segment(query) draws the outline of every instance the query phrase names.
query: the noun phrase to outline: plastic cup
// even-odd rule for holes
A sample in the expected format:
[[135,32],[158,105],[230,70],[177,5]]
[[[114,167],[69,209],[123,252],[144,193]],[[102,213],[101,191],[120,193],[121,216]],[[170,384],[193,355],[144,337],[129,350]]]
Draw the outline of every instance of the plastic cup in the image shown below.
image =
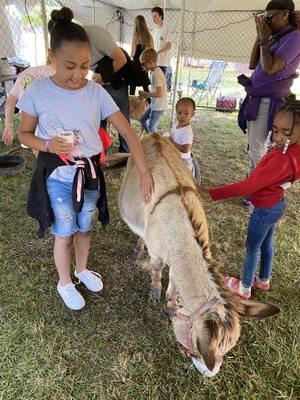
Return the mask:
[[74,144],[74,133],[71,131],[65,131],[58,134],[60,135],[57,135],[65,140],[65,142]]

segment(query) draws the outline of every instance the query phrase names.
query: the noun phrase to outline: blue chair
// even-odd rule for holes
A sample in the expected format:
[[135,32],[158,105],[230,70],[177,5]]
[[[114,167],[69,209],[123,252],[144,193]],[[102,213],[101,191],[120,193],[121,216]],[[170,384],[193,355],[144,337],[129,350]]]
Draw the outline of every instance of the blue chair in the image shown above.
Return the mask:
[[192,97],[198,97],[198,104],[206,98],[207,102],[207,107],[209,102],[213,99],[219,86],[224,72],[228,62],[222,61],[213,61],[210,66],[209,72],[206,78],[203,82],[198,82],[198,80],[194,79],[191,82],[191,87],[193,91]]

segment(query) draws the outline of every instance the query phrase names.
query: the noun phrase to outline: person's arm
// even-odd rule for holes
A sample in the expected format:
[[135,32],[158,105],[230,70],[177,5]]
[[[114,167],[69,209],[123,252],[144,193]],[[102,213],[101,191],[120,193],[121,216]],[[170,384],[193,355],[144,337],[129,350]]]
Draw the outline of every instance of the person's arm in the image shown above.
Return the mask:
[[147,205],[151,200],[152,194],[154,191],[154,185],[152,177],[146,164],[145,156],[143,150],[139,141],[134,131],[121,112],[117,111],[112,114],[108,117],[108,121],[120,132],[122,136],[126,141],[132,155],[137,166],[140,177],[140,186],[142,197]]
[[100,73],[93,72],[92,76],[92,80],[96,83],[101,84],[103,83],[103,81],[102,77]]
[[259,18],[258,21],[259,43],[260,43],[260,57],[263,68],[266,75],[271,76],[286,66],[286,62],[282,59],[276,55],[272,55],[270,51],[269,41],[272,31],[263,18]]
[[140,97],[145,98],[158,98],[163,96],[163,87],[161,86],[157,86],[155,91],[153,92],[140,91],[138,92]]
[[14,111],[18,100],[14,95],[10,94],[6,102],[5,107],[5,126],[2,137],[2,142],[3,140],[4,145],[9,147],[13,144],[14,132]]
[[116,72],[122,68],[126,63],[127,62],[126,57],[122,50],[118,47],[108,56],[113,60],[113,68],[114,72]]
[[286,66],[286,62],[280,58],[275,55],[271,54],[269,45],[270,44],[266,43],[264,45],[260,46],[260,55],[262,63],[263,68],[266,75],[271,76],[282,69]]
[[154,42],[152,34],[151,35],[150,48],[153,48],[154,50]]
[[[231,198],[231,197],[248,196],[262,189],[277,183],[280,184],[293,178],[293,172],[291,167],[291,163],[288,157],[280,157],[284,155],[277,154],[272,156],[263,167],[259,168],[259,166],[255,169],[249,177],[239,182],[223,186],[211,188],[210,193],[211,197],[214,201]],[[270,152],[269,154],[264,157],[270,156]]]
[[172,45],[170,42],[166,42],[165,46],[161,48],[161,49],[157,51],[157,54],[159,54],[169,51],[171,49]]
[[66,153],[70,151],[74,146],[74,144],[66,143],[64,139],[59,137],[54,137],[48,141],[44,139],[39,138],[34,135],[38,120],[38,118],[30,115],[23,111],[21,117],[19,128],[19,139],[21,143],[34,150],[43,151],[48,151],[52,153]]
[[249,67],[250,70],[254,70],[257,66],[259,62],[260,55],[260,51],[259,38],[257,37],[254,43],[250,58]]
[[169,139],[178,150],[182,153],[188,153],[191,149],[191,144],[188,143],[186,144],[181,145],[176,143],[172,140],[172,137],[169,137]]
[[136,43],[134,38],[132,39],[131,48],[130,56],[132,59],[135,54],[136,50]]

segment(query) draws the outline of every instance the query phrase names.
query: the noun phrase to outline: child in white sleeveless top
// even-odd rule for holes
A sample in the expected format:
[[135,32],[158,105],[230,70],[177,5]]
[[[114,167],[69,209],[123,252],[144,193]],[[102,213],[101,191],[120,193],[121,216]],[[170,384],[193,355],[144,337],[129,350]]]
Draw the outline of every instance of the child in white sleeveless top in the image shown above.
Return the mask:
[[183,161],[190,171],[195,175],[195,171],[194,164],[191,152],[191,149],[193,141],[193,132],[191,127],[190,122],[195,113],[196,107],[195,103],[193,99],[186,97],[182,97],[184,98],[179,99],[176,105],[176,115],[177,123],[172,127],[171,134],[167,135],[174,145],[180,152]]

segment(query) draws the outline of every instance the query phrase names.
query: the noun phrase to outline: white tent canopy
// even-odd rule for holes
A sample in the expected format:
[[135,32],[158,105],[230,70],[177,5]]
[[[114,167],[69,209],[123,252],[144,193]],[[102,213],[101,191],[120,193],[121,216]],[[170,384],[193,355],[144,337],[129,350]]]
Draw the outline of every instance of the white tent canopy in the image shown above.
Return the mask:
[[[183,24],[182,55],[186,57],[221,60],[236,62],[248,63],[251,50],[256,33],[254,22],[253,13],[265,9],[268,0],[185,0],[184,5],[185,12]],[[60,2],[73,9],[78,20],[83,22],[86,18],[85,14],[89,11],[91,13],[93,8],[97,8],[96,15],[105,14],[106,22],[95,20],[95,22],[104,25],[113,35],[116,40],[126,45],[131,43],[135,15],[141,14],[145,16],[148,26],[153,27],[150,10],[154,6],[160,6],[166,10],[165,17],[165,23],[170,27],[174,34],[173,55],[176,54],[179,33],[180,19],[180,12],[182,5],[182,0],[110,0],[101,1],[86,0],[65,0]],[[124,24],[115,21],[110,22],[109,11],[120,9],[124,19]],[[294,0],[296,8],[300,9],[300,0]]]
[[[185,0],[185,9],[187,10],[200,12],[223,11],[251,11],[264,10],[268,1],[256,0]],[[148,9],[157,6],[164,7],[167,9],[174,9],[181,10],[181,0],[165,0],[167,1],[159,0],[155,1],[147,0],[113,0],[111,1],[107,0],[105,3],[129,10]],[[296,8],[300,9],[300,1],[296,0],[295,2]]]

